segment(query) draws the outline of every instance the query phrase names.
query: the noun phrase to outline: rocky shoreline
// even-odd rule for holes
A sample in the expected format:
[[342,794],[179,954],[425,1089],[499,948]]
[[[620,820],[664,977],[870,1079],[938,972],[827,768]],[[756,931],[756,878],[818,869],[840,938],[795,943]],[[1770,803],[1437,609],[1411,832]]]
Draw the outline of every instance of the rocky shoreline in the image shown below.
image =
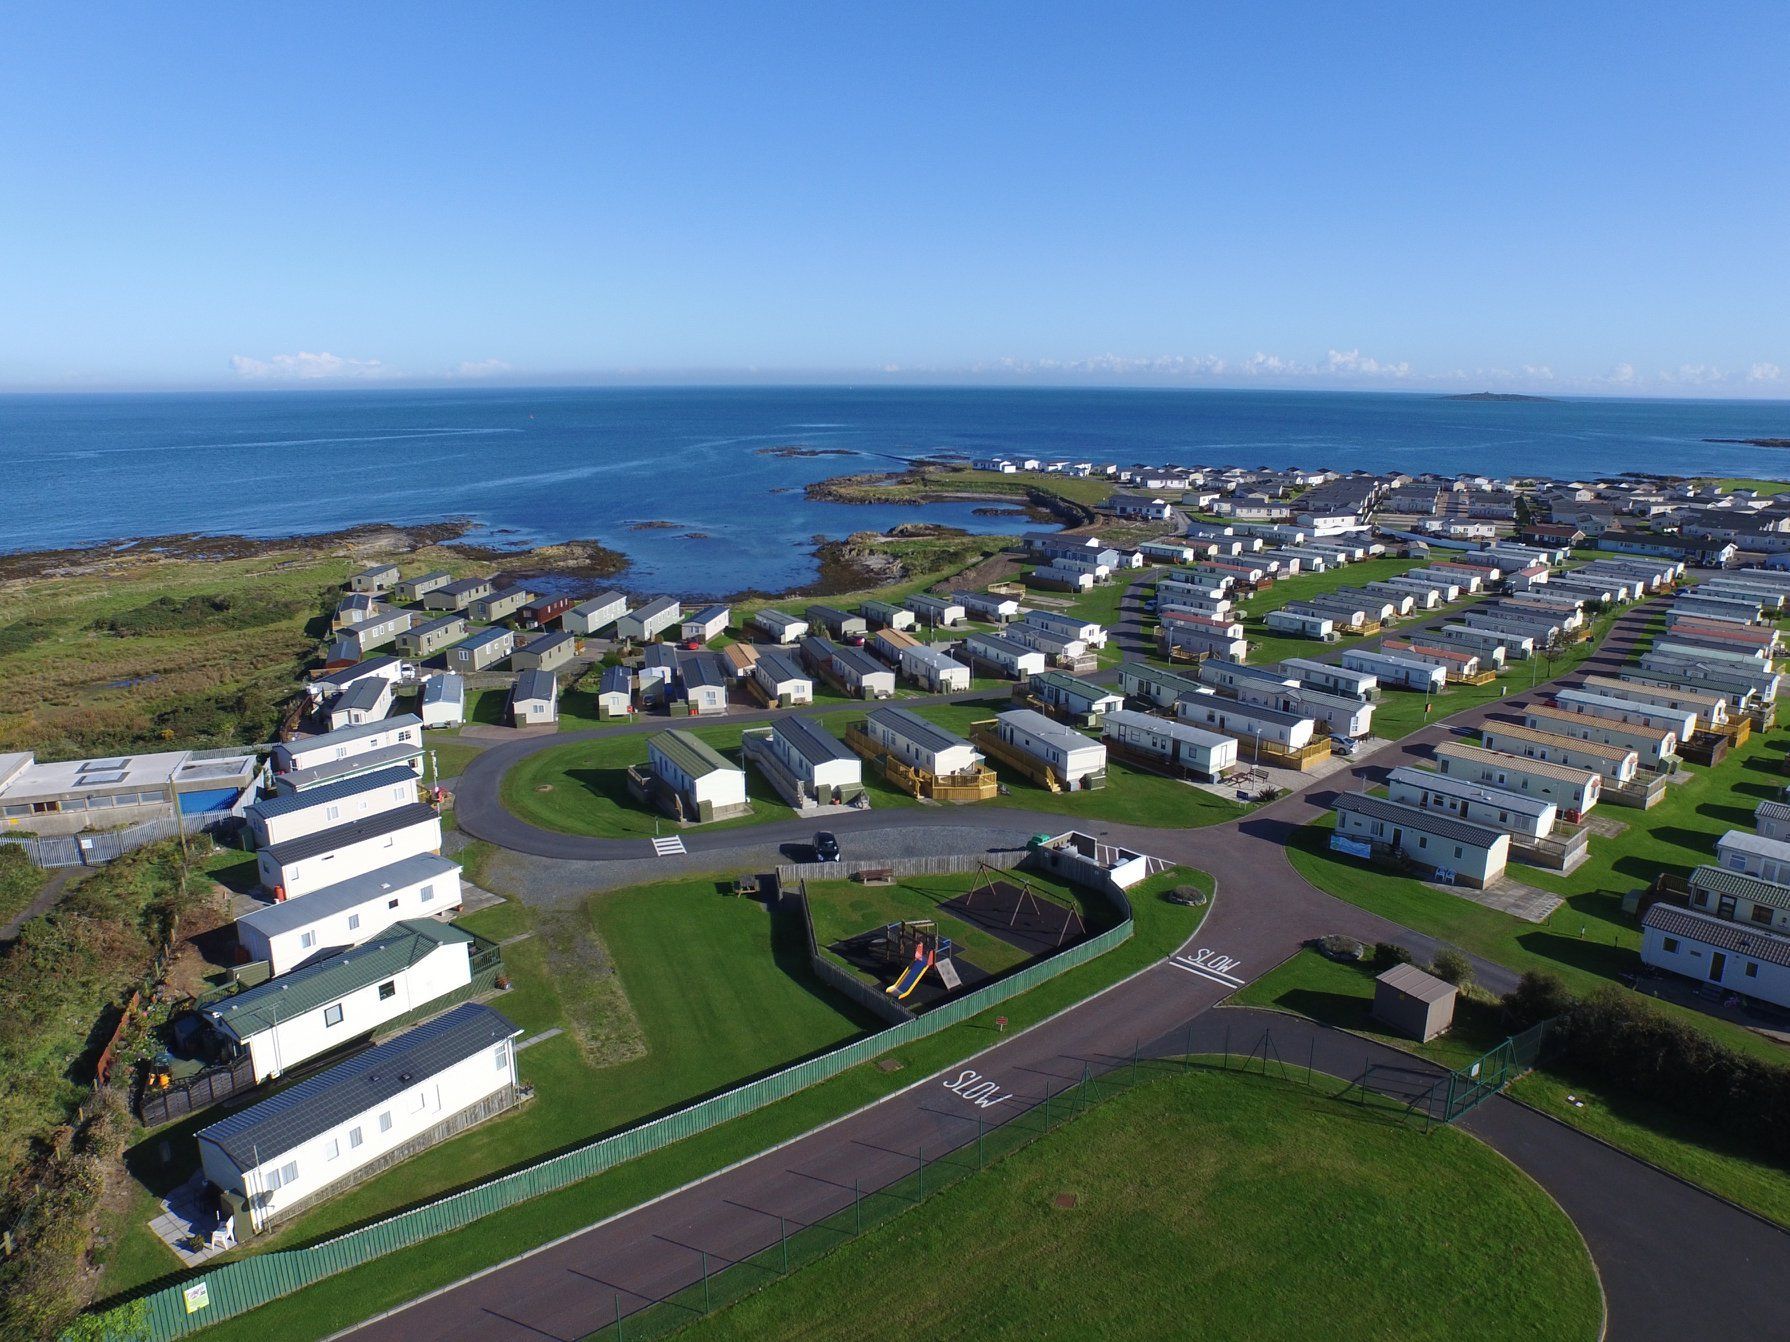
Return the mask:
[[806,497],[812,500],[853,504],[893,504],[922,507],[932,503],[974,501],[987,504],[1005,501],[1037,523],[1056,523],[1069,528],[1092,525],[1097,519],[1094,509],[1035,486],[1026,486],[1023,493],[1010,490],[975,490],[937,485],[924,465],[903,471],[844,475],[812,483],[805,488]]

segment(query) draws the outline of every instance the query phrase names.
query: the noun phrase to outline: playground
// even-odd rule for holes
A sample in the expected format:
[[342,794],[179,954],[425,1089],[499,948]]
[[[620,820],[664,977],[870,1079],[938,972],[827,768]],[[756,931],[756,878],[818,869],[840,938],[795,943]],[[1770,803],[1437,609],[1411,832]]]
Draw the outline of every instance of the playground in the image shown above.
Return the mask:
[[809,905],[816,942],[830,956],[911,1009],[926,1009],[1035,959],[1053,954],[1104,928],[1102,911],[1066,884],[1038,876],[983,867],[973,873],[909,878],[887,885],[841,882],[808,883]]

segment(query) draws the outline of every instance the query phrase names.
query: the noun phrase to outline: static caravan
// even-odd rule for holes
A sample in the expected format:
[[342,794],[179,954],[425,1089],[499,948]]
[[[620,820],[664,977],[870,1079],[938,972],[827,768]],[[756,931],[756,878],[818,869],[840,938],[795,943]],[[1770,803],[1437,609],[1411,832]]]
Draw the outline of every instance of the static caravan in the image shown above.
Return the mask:
[[1367,842],[1376,850],[1389,851],[1431,869],[1438,877],[1476,888],[1484,888],[1502,876],[1508,859],[1510,836],[1507,832],[1457,819],[1450,815],[1365,794],[1342,793],[1333,801],[1337,837]]
[[602,672],[597,693],[597,707],[599,720],[612,720],[631,716],[633,705],[633,675],[628,667],[618,665],[605,668]]
[[[1332,736],[1357,741],[1371,735],[1375,704],[1351,696],[1329,693],[1302,684],[1296,689],[1267,701],[1270,706],[1309,717]],[[1244,691],[1239,697],[1254,699],[1263,697],[1264,690]]]
[[1771,659],[1769,650],[1762,648],[1749,650],[1727,645],[1718,645],[1715,641],[1700,637],[1682,637],[1668,630],[1656,640],[1649,651],[1715,662],[1753,672],[1768,670]]
[[212,1033],[250,1055],[257,1083],[280,1075],[470,984],[473,935],[451,924],[424,918],[399,921],[377,936],[199,1009]]
[[1370,612],[1363,603],[1325,594],[1305,600],[1287,603],[1283,608],[1309,614],[1327,615],[1335,620],[1340,629],[1359,630],[1368,623]]
[[519,613],[519,623],[526,629],[545,629],[556,621],[562,621],[562,617],[572,610],[575,604],[574,599],[568,596],[555,596],[534,601],[524,606]]
[[1770,625],[1750,626],[1691,618],[1685,618],[1673,621],[1668,613],[1668,625],[1676,637],[1698,636],[1717,640],[1722,644],[1744,648],[1765,648],[1777,651],[1782,636],[1775,627]]
[[1780,801],[1767,800],[1759,803],[1754,810],[1755,831],[1764,837],[1781,841],[1790,841],[1790,804]]
[[758,658],[757,648],[751,644],[735,642],[727,645],[719,650],[719,655],[732,679],[742,682],[747,679]]
[[1790,885],[1790,843],[1733,828],[1716,841],[1717,864],[1725,871],[1738,872],[1761,880]]
[[339,599],[332,616],[330,627],[332,631],[369,619],[392,607],[381,598],[370,594],[351,593]]
[[1125,662],[1119,668],[1120,689],[1128,696],[1142,700],[1157,709],[1172,712],[1178,699],[1185,695],[1198,693],[1202,686],[1197,679],[1146,663],[1138,662]]
[[431,806],[413,801],[407,804],[261,848],[257,853],[257,871],[261,885],[279,900],[295,898],[404,858],[424,853],[439,853],[442,844],[440,817]]
[[1776,672],[1749,673],[1743,668],[1729,664],[1703,661],[1689,657],[1660,654],[1655,650],[1644,655],[1640,666],[1623,668],[1625,678],[1641,683],[1689,688],[1723,694],[1737,710],[1747,708],[1756,698],[1765,702],[1775,701],[1780,679]]
[[648,643],[644,650],[641,664],[636,673],[636,683],[642,706],[659,706],[671,698],[680,673],[680,662],[676,650],[668,644]]
[[401,579],[392,585],[392,595],[395,600],[409,604],[420,602],[430,592],[445,586],[453,581],[452,574],[438,570],[409,579]]
[[356,681],[338,695],[328,708],[326,718],[330,730],[382,720],[388,715],[393,703],[393,683],[381,677],[367,677]]
[[204,1177],[227,1204],[242,1208],[257,1233],[354,1185],[370,1169],[382,1169],[481,1120],[507,1110],[520,1100],[512,1042],[522,1031],[489,1007],[467,1002],[451,1012],[199,1130],[197,1142]]
[[902,604],[915,615],[918,624],[928,628],[949,627],[963,623],[967,617],[964,607],[954,599],[927,593],[918,593],[904,599]]
[[[413,716],[405,715],[326,734],[338,744],[339,753],[305,752],[300,758],[316,761],[275,774],[272,781],[276,793],[295,793],[348,778],[366,775],[393,765],[404,765],[420,776],[422,769],[421,721]],[[351,748],[372,741],[369,747],[360,751]],[[326,738],[314,737],[306,741],[315,742]],[[364,734],[357,739],[350,735],[354,733]]]
[[351,576],[349,586],[352,591],[362,593],[383,593],[400,579],[401,573],[399,567],[394,564],[386,563],[372,566]]
[[1166,654],[1171,656],[1178,651],[1198,657],[1213,656],[1239,660],[1247,656],[1248,646],[1246,640],[1230,632],[1228,627],[1214,628],[1184,620],[1166,619],[1158,629],[1158,643]]
[[1567,711],[1616,722],[1641,725],[1671,733],[1676,741],[1688,741],[1696,731],[1697,713],[1689,708],[1676,709],[1658,704],[1644,703],[1610,696],[1585,688],[1561,688],[1554,693],[1555,706]]
[[1561,818],[1576,824],[1596,805],[1601,795],[1603,776],[1596,771],[1487,749],[1447,740],[1434,748],[1441,773],[1549,800],[1558,807]]
[[1379,689],[1378,676],[1373,671],[1337,665],[1304,658],[1292,658],[1281,662],[1281,668],[1304,685],[1320,691],[1346,696],[1365,701],[1372,698]]
[[1429,579],[1454,586],[1459,594],[1476,594],[1482,591],[1489,579],[1483,570],[1443,563],[1439,563],[1405,575],[1412,577]]
[[1461,589],[1457,583],[1449,579],[1425,578],[1416,574],[1408,573],[1387,578],[1382,585],[1415,594],[1430,593],[1436,598],[1433,607],[1459,600]]
[[1264,619],[1265,626],[1272,632],[1324,641],[1334,641],[1337,637],[1336,620],[1334,616],[1293,611],[1283,608],[1269,612]]
[[419,625],[414,625],[397,636],[395,643],[397,650],[404,655],[416,657],[428,657],[451,646],[465,637],[468,626],[465,616],[457,612],[441,616]]
[[752,672],[753,680],[770,702],[780,707],[788,707],[811,703],[813,699],[813,683],[811,677],[783,654],[767,652],[760,657]]
[[1385,639],[1379,647],[1382,653],[1444,668],[1445,674],[1470,679],[1480,675],[1480,660],[1477,652],[1463,649],[1453,649],[1443,646],[1434,646],[1405,639]]
[[705,644],[725,632],[731,617],[730,607],[715,603],[684,617],[680,625],[679,639],[684,643]]
[[1501,666],[1505,659],[1524,660],[1534,655],[1536,641],[1533,635],[1512,630],[1484,629],[1458,623],[1448,623],[1439,630],[1426,630],[1426,636],[1453,645],[1472,648],[1490,656]]
[[1197,558],[1193,548],[1185,544],[1168,541],[1145,541],[1138,546],[1138,553],[1151,563],[1178,565],[1190,564]]
[[793,645],[809,633],[809,626],[806,621],[774,609],[765,609],[753,616],[750,624],[761,630],[779,645]]
[[1482,608],[1492,615],[1536,622],[1541,625],[1558,628],[1562,633],[1570,633],[1584,627],[1585,619],[1582,611],[1576,604],[1563,607],[1556,602],[1523,598],[1506,598]]
[[978,661],[1013,679],[1023,680],[1046,669],[1047,658],[1045,653],[1025,646],[1010,639],[991,634],[973,633],[964,637],[963,646],[973,665]]
[[722,657],[712,653],[694,653],[682,658],[679,665],[678,680],[683,703],[692,716],[706,716],[727,712],[729,691],[733,677]]
[[954,692],[970,688],[972,676],[970,668],[936,648],[917,643],[901,652],[900,670],[918,684],[935,692]]
[[1365,594],[1383,599],[1393,604],[1395,613],[1401,617],[1410,616],[1418,610],[1429,610],[1437,608],[1443,603],[1441,593],[1432,588],[1422,588],[1412,591],[1387,582],[1367,582],[1360,588]]
[[1483,724],[1481,735],[1483,745],[1489,749],[1595,771],[1611,782],[1622,784],[1632,782],[1638,775],[1639,757],[1633,749],[1558,736],[1494,720]]
[[863,795],[862,761],[819,723],[808,717],[792,715],[778,720],[768,730],[767,747],[781,767],[801,785],[802,792],[813,804],[834,805],[850,803]]
[[376,722],[357,725],[313,736],[297,738],[274,746],[271,753],[272,766],[276,774],[287,774],[310,769],[329,763],[362,757],[395,745],[413,747],[420,753],[422,722],[413,715],[401,715]]
[[[1469,610],[1462,615],[1462,620],[1468,628],[1499,636],[1510,655],[1520,657],[1531,656],[1537,648],[1544,647],[1559,637],[1559,624],[1548,621],[1521,620],[1508,615]],[[1523,647],[1527,651],[1518,652],[1519,647]]]
[[518,727],[554,724],[558,719],[558,685],[553,671],[530,669],[521,672],[511,690],[508,707],[511,723]]
[[315,700],[326,697],[328,693],[344,690],[359,680],[369,677],[377,677],[390,681],[395,687],[405,680],[408,667],[399,658],[392,656],[378,656],[341,669],[318,674],[310,683],[308,691]]
[[1020,618],[1020,623],[1053,632],[1064,637],[1080,641],[1093,648],[1105,647],[1107,640],[1107,631],[1100,623],[1078,616],[1043,610],[1027,610]]
[[996,714],[996,736],[1001,744],[1046,765],[1064,787],[1073,790],[1105,787],[1107,748],[1098,741],[1092,740],[1066,725],[1030,709],[1017,709]]
[[905,764],[941,778],[971,773],[983,763],[983,757],[971,743],[905,709],[886,707],[872,710],[865,721],[864,732],[871,741]]
[[1104,687],[1059,671],[1045,671],[1028,681],[1028,690],[1059,718],[1095,727],[1103,713],[1123,707],[1124,697]]
[[1446,812],[1464,820],[1532,838],[1546,838],[1554,831],[1559,810],[1552,800],[1498,788],[1472,780],[1403,765],[1390,771],[1387,782],[1389,799],[1408,805]]
[[1661,901],[1652,905],[1644,917],[1641,959],[1649,966],[1678,974],[1699,983],[1708,983],[1780,1006],[1790,1006],[1790,937],[1767,930]]
[[1176,706],[1177,720],[1234,737],[1242,742],[1284,754],[1296,753],[1311,745],[1316,735],[1316,721],[1299,714],[1221,697],[1209,692],[1181,697]]
[[1027,576],[1027,582],[1032,586],[1054,591],[1063,591],[1080,594],[1092,591],[1096,581],[1095,576],[1092,572],[1073,569],[1053,564],[1036,568]]
[[537,636],[525,645],[516,648],[511,659],[512,666],[519,670],[553,671],[572,662],[577,652],[577,636],[565,630]]
[[462,676],[448,671],[430,677],[423,683],[420,708],[423,727],[460,727],[465,722],[465,682]]
[[448,582],[434,587],[423,594],[422,603],[426,609],[447,611],[464,610],[473,600],[480,600],[490,595],[493,589],[490,580],[483,578],[468,578]]
[[805,615],[811,628],[824,629],[835,638],[850,639],[867,637],[869,630],[868,623],[865,617],[822,604],[814,604],[806,608]]
[[448,652],[448,664],[455,671],[464,674],[490,669],[511,655],[515,645],[515,633],[502,625],[481,628]]
[[573,606],[562,616],[562,629],[581,635],[594,635],[611,626],[627,611],[627,598],[620,593],[607,592]]
[[537,594],[523,586],[516,585],[470,601],[467,608],[471,618],[484,623],[491,624],[520,613],[528,604],[536,599]]
[[881,659],[899,668],[903,652],[907,649],[918,645],[918,640],[905,632],[886,626],[878,629],[871,636],[867,647]]
[[1375,652],[1362,649],[1352,649],[1343,653],[1342,662],[1344,668],[1374,675],[1380,684],[1422,692],[1441,692],[1446,686],[1446,671],[1443,667],[1399,653]]
[[616,624],[617,637],[640,642],[652,640],[681,623],[682,605],[676,598],[658,597],[618,617]]
[[1757,622],[1762,614],[1758,600],[1747,598],[1732,598],[1696,595],[1702,589],[1693,589],[1691,593],[1678,596],[1674,600],[1667,615],[1694,616],[1746,625]]
[[1267,685],[1279,690],[1295,689],[1300,682],[1283,670],[1266,667],[1251,667],[1238,662],[1214,657],[1206,660],[1199,667],[1198,678],[1201,683],[1229,694],[1240,695],[1243,685]]
[[1756,585],[1747,581],[1731,577],[1719,577],[1698,585],[1695,591],[1702,596],[1756,603],[1766,612],[1779,612],[1783,611],[1785,593],[1779,589]]
[[744,813],[749,809],[744,771],[694,735],[679,729],[655,734],[648,742],[649,767],[655,777],[679,796],[687,818],[701,823]]
[[1523,710],[1523,724],[1532,730],[1635,750],[1643,764],[1654,769],[1668,769],[1676,759],[1680,738],[1670,730],[1639,723],[1627,723],[1575,712],[1568,709],[1537,704]]
[[1043,653],[1049,661],[1075,662],[1089,655],[1086,644],[1069,636],[1021,622],[1007,628],[1001,637],[1021,646]]
[[967,613],[974,618],[999,624],[1004,624],[1020,615],[1020,604],[1016,599],[993,593],[960,590],[952,593],[952,599],[962,605]]
[[1717,693],[1650,685],[1633,681],[1625,669],[1620,678],[1598,675],[1586,676],[1580,688],[1612,698],[1690,711],[1696,714],[1699,728],[1718,728],[1727,724],[1730,716],[1726,697]]
[[832,668],[850,694],[862,699],[883,699],[893,697],[896,686],[896,672],[861,648],[840,647],[835,649],[831,659]]
[[861,603],[860,610],[866,621],[878,627],[899,631],[912,630],[916,624],[915,613],[895,603],[877,600],[869,600]]
[[1344,601],[1352,606],[1357,605],[1364,610],[1370,619],[1382,623],[1391,621],[1410,611],[1413,598],[1408,594],[1400,594],[1390,597],[1357,588],[1338,588],[1327,594],[1328,599]]
[[1153,764],[1183,770],[1207,781],[1218,781],[1234,771],[1237,764],[1238,743],[1234,738],[1152,714],[1120,709],[1103,714],[1101,728],[1109,748]]
[[282,794],[256,801],[243,812],[246,833],[253,847],[260,848],[322,832],[350,822],[418,802],[418,776],[406,765],[391,765],[357,777],[343,779],[296,793]]
[[285,974],[320,956],[362,944],[404,919],[448,917],[462,907],[461,869],[455,862],[431,853],[413,856],[313,892],[304,898],[265,905],[241,916],[235,923],[238,942],[251,961],[267,961],[274,976]]
[[387,609],[367,619],[340,629],[327,650],[326,659],[331,662],[355,662],[364,659],[369,652],[394,642],[398,636],[410,628],[414,617],[413,612],[401,609]]

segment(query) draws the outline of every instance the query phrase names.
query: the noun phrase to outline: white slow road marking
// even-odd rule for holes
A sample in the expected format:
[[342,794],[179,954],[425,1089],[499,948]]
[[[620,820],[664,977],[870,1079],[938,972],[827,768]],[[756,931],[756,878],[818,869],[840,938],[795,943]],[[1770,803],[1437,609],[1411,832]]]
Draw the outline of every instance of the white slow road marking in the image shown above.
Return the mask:
[[1203,947],[1196,950],[1191,956],[1180,954],[1171,957],[1168,963],[1180,970],[1235,988],[1243,987],[1246,981],[1232,972],[1240,963],[1233,958]]

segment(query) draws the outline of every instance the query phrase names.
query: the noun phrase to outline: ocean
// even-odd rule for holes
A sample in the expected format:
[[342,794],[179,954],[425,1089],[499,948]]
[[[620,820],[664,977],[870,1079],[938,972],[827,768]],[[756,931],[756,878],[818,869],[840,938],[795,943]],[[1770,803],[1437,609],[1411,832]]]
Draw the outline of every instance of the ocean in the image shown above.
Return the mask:
[[[1709,438],[1790,437],[1790,403],[1630,400],[1467,402],[1420,395],[1178,390],[887,388],[700,388],[694,389],[500,389],[0,396],[0,468],[6,481],[0,550],[17,551],[189,532],[267,537],[330,531],[361,523],[474,519],[474,538],[519,545],[585,537],[628,554],[634,563],[620,584],[634,590],[711,596],[751,588],[781,591],[812,579],[815,541],[924,519],[988,533],[1030,524],[978,513],[977,505],[859,506],[806,500],[803,486],[832,475],[894,468],[928,454],[1010,452],[1107,460],[1586,476],[1641,470],[1690,475],[1790,478],[1790,450],[1705,442]],[[780,447],[844,455],[779,455]]]

